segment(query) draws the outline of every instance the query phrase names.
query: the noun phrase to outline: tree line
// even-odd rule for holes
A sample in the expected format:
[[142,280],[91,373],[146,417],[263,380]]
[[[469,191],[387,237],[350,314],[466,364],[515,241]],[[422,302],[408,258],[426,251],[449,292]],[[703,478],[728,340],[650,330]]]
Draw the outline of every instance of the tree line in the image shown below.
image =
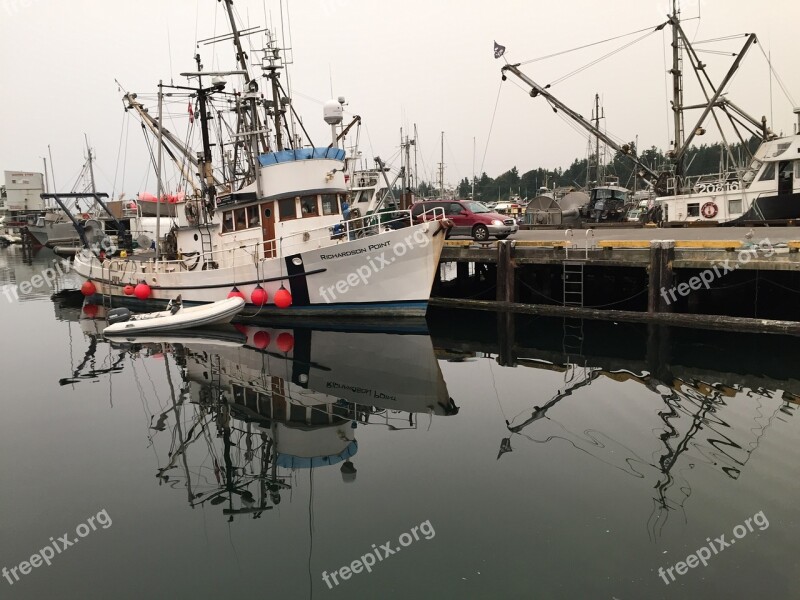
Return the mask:
[[[515,196],[529,199],[535,197],[540,187],[555,188],[570,187],[580,189],[613,179],[620,185],[629,189],[641,189],[645,187],[640,179],[637,183],[634,163],[618,150],[611,160],[596,166],[594,157],[577,159],[565,170],[560,167],[553,170],[538,168],[520,174],[516,166],[494,178],[485,173],[475,177],[475,199],[483,202],[506,201]],[[732,145],[729,153],[724,144],[716,143],[693,146],[687,151],[684,163],[686,176],[716,173],[731,168],[730,153],[741,164],[748,164],[748,159],[759,145],[759,140],[753,137],[746,145],[738,144]],[[670,170],[670,160],[664,152],[653,146],[639,153],[639,160],[656,172]],[[418,187],[418,195],[425,197],[436,197],[440,191],[437,184],[430,182],[421,182]],[[473,186],[466,176],[457,185],[458,198],[470,198]],[[629,144],[632,153],[636,152],[635,142]]]

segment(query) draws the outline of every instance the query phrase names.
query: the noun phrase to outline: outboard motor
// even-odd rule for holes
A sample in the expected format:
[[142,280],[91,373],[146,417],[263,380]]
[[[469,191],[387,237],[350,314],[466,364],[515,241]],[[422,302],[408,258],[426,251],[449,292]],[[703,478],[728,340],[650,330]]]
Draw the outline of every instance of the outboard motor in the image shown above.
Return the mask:
[[107,316],[107,320],[109,325],[113,325],[117,323],[125,322],[129,320],[131,316],[131,312],[129,309],[122,307],[124,308],[117,308],[110,311]]

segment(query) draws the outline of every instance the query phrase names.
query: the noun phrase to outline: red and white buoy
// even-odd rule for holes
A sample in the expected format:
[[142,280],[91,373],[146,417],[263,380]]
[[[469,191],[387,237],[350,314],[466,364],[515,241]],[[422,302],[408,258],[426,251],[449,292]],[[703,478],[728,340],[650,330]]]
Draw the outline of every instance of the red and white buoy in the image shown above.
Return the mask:
[[237,286],[234,286],[227,296],[228,299],[236,297],[240,298],[246,301],[245,295],[239,290]]

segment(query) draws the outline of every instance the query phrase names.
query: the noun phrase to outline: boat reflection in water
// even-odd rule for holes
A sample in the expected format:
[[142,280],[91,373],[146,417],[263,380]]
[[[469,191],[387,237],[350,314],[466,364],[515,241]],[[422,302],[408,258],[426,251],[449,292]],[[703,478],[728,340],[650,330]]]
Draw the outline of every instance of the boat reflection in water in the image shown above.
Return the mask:
[[508,461],[507,452],[531,450],[531,444],[552,444],[593,457],[601,473],[617,471],[646,482],[653,491],[647,529],[650,540],[660,537],[672,511],[685,512],[694,486],[701,482],[699,464],[729,480],[737,480],[774,428],[793,419],[800,404],[800,386],[795,363],[800,339],[788,336],[709,331],[569,319],[548,319],[474,313],[469,333],[437,325],[438,320],[432,319],[432,335],[438,348],[447,348],[450,356],[492,358],[503,367],[530,370],[529,378],[540,382],[532,392],[518,398],[497,396],[506,419],[507,434],[498,441],[497,461]]
[[[135,362],[164,357],[170,399],[167,405],[150,414],[150,442],[165,434],[172,437],[169,454],[156,472],[160,482],[175,489],[185,489],[190,506],[221,505],[229,519],[245,514],[256,518],[280,503],[283,491],[291,489],[292,474],[298,470],[339,465],[344,483],[356,479],[354,458],[359,449],[355,434],[361,426],[382,426],[395,430],[416,428],[419,415],[444,416],[457,414],[459,410],[448,394],[429,335],[328,331],[299,328],[287,329],[238,325],[224,330],[201,330],[102,341],[103,310],[100,306],[91,319],[81,316],[81,330],[90,337],[89,350],[71,378],[61,379],[62,386],[117,370],[127,356],[135,370]],[[92,363],[98,344],[108,343],[120,353],[100,368],[83,369]],[[393,359],[384,363],[375,359],[391,346]],[[62,309],[60,315],[69,318],[76,314]]]

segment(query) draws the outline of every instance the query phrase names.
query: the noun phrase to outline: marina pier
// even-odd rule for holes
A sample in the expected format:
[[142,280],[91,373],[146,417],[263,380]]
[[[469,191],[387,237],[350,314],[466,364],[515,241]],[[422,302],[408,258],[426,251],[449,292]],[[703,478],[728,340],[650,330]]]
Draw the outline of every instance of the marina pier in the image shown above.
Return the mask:
[[443,251],[432,300],[432,305],[495,310],[501,309],[545,315],[657,323],[705,328],[800,334],[794,299],[800,291],[800,233],[798,228],[761,229],[757,232],[744,228],[662,230],[653,229],[520,232],[519,239],[477,244],[467,240],[448,240]]

